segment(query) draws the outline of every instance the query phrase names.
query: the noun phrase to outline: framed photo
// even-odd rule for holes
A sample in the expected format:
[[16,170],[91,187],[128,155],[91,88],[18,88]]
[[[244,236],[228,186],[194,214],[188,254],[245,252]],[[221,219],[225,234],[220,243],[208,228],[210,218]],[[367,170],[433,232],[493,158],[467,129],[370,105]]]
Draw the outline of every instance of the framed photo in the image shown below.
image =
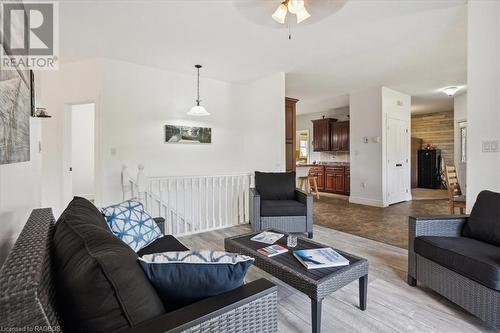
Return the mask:
[[211,128],[201,127],[185,126],[169,125],[165,125],[165,143],[194,143],[211,144]]

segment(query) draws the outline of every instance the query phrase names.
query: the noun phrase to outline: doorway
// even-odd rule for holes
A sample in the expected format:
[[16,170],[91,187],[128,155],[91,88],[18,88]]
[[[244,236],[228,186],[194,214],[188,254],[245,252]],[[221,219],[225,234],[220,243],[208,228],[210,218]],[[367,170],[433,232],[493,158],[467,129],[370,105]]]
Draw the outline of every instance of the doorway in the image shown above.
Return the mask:
[[388,205],[400,202],[407,201],[409,197],[409,154],[408,150],[409,142],[409,125],[407,121],[393,118],[387,118],[387,201]]
[[66,109],[66,117],[65,154],[66,158],[65,161],[66,189],[67,201],[76,196],[84,197],[95,203],[96,189],[95,191],[95,103],[86,103],[84,104],[75,104],[69,105]]

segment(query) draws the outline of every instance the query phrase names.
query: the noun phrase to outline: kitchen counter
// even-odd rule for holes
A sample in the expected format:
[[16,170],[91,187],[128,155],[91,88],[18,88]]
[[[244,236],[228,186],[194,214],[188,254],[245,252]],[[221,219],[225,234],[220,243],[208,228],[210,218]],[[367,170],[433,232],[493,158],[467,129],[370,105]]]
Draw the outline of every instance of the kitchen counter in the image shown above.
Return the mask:
[[308,175],[316,177],[317,184],[319,191],[327,192],[345,195],[350,195],[350,163],[346,162],[326,162],[319,164],[297,164],[297,171],[300,176],[307,171]]
[[296,167],[307,167],[324,166],[350,166],[350,163],[348,162],[321,162],[323,163],[311,164],[297,164]]

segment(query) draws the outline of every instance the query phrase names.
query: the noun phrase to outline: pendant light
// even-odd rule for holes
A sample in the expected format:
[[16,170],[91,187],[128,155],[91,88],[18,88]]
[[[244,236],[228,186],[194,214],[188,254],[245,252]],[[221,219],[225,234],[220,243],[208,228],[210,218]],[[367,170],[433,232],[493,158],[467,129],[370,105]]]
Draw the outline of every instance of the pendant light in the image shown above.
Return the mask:
[[200,76],[200,71],[201,65],[194,65],[197,70],[197,96],[196,105],[191,108],[187,113],[188,115],[193,116],[209,116],[210,114],[204,107],[200,105]]

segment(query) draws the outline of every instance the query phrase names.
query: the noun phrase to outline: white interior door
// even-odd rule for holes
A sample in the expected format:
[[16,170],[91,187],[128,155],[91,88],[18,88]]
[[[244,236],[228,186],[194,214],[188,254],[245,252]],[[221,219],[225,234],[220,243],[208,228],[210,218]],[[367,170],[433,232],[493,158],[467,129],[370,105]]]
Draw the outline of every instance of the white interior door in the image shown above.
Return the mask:
[[66,186],[66,201],[70,201],[73,196],[81,196],[93,201],[95,200],[95,103],[88,103],[86,104],[76,104],[68,106],[66,117],[66,129],[65,152],[66,158],[64,171],[67,178]]
[[409,142],[409,123],[403,120],[391,118],[387,118],[387,145],[386,149],[387,155],[387,203],[392,204],[408,200],[409,196]]

